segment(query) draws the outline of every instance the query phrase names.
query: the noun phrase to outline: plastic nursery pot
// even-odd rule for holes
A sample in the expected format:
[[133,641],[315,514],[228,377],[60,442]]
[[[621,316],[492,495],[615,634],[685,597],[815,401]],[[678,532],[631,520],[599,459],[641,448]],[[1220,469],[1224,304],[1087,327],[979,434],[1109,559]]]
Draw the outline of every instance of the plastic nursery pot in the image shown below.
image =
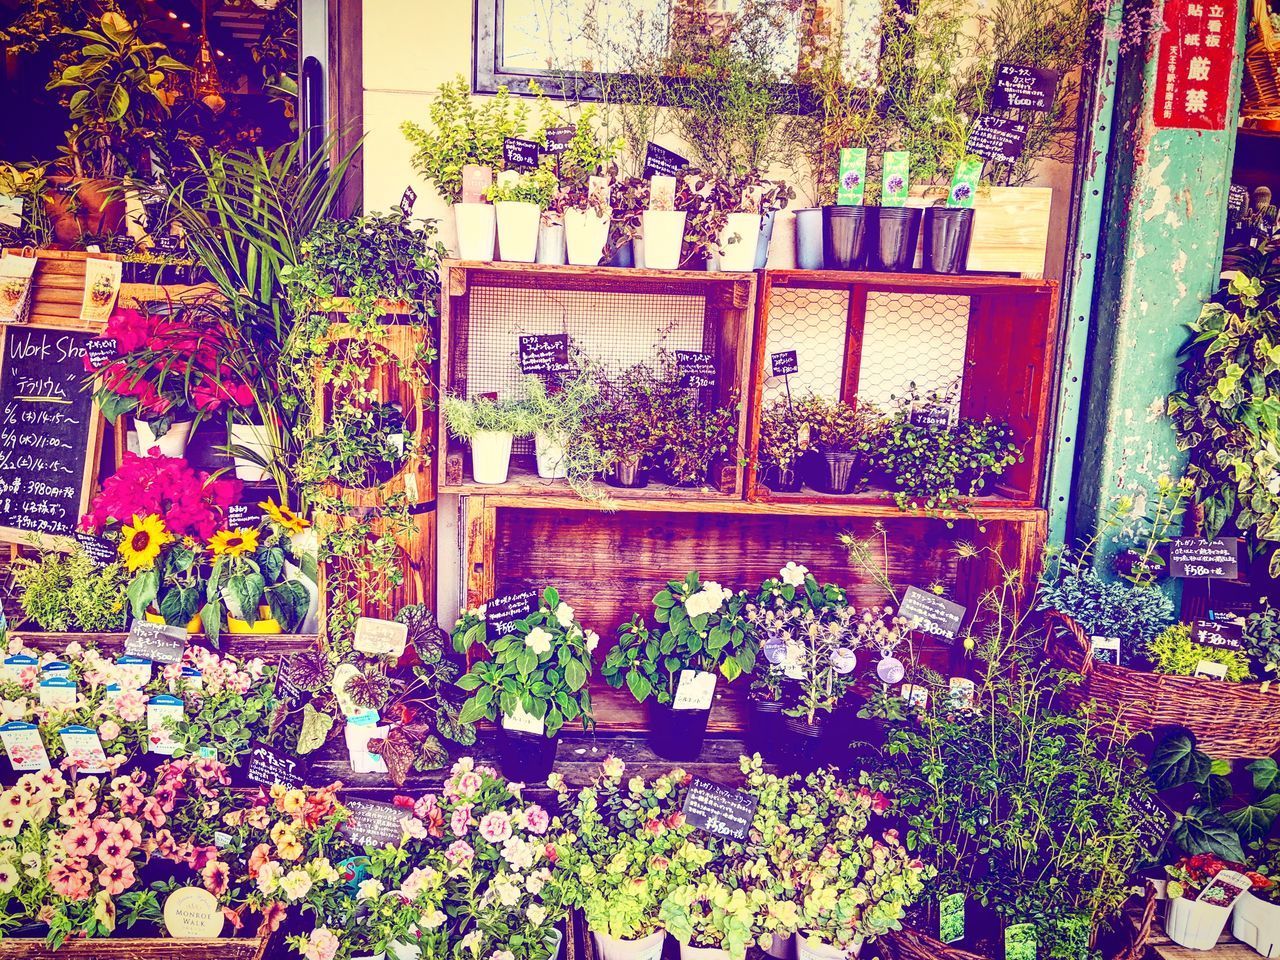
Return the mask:
[[600,264],[607,241],[610,224],[609,218],[598,214],[591,210],[577,209],[567,209],[564,214],[564,230],[567,247],[567,262],[572,265],[594,266]]
[[770,945],[763,950],[766,955],[777,960],[791,960],[794,951],[793,936],[789,935],[785,936],[778,934],[774,934]]
[[1191,949],[1208,950],[1215,946],[1226,924],[1232,908],[1203,901],[1192,900],[1184,897],[1170,899],[1165,924],[1165,932],[1174,943]]
[[861,459],[860,454],[854,452],[836,451],[823,451],[822,456],[826,466],[826,487],[824,492],[835,494],[848,494],[854,491],[857,478],[856,467]]
[[493,204],[483,203],[458,203],[453,206],[458,241],[459,257],[464,260],[489,261],[494,260],[495,242],[496,212]]
[[555,224],[541,223],[539,227],[536,262],[549,265],[562,265],[566,263],[566,230],[564,224]]
[[689,761],[697,759],[701,752],[711,709],[675,709],[670,705],[651,703],[649,713],[649,727],[648,744],[656,754],[668,760]]
[[824,245],[824,217],[822,208],[803,208],[795,211],[795,251],[796,267],[800,269],[819,270],[825,266]]
[[859,937],[848,949],[828,944],[816,938],[799,932],[796,936],[796,960],[844,960],[851,957],[859,957],[863,941]]
[[641,938],[630,940],[614,938],[604,933],[591,931],[600,960],[660,960],[667,935],[665,930],[658,930],[653,933]]
[[682,960],[728,960],[729,954],[725,949],[717,947],[701,947],[689,943],[681,942],[679,946],[679,955]]
[[714,262],[713,269],[730,272],[744,272],[754,269],[759,246],[762,219],[760,214],[735,212],[726,215],[726,224],[722,229],[718,237],[719,255]]
[[935,207],[925,209],[924,222],[923,270],[933,273],[960,274],[965,273],[971,239],[974,215],[973,208]]
[[514,437],[510,432],[481,430],[476,432],[471,439],[472,465],[473,480],[480,484],[501,484],[507,482],[511,453]]
[[611,486],[626,489],[637,489],[647,487],[649,480],[648,471],[641,456],[623,458],[611,466],[605,476],[605,482]]
[[755,269],[762,269],[766,268],[769,254],[769,250],[777,211],[773,210],[766,214],[762,218],[757,245],[755,260],[753,265]]
[[604,265],[625,268],[632,268],[636,265],[634,241],[627,240],[616,248]]
[[252,625],[248,621],[228,615],[227,620],[227,632],[236,635],[260,635],[279,634],[283,632],[281,623],[271,616],[271,610],[269,606],[264,605],[259,607],[259,617]]
[[867,267],[875,241],[878,207],[858,206],[827,206],[823,208],[823,238],[825,253],[825,268],[835,270],[861,270]]
[[686,211],[675,211],[644,210],[642,216],[643,256],[637,249],[637,265],[649,269],[676,269],[680,267],[683,248]]
[[541,211],[538,204],[525,201],[498,201],[493,204],[496,213],[499,255],[502,261],[532,263],[536,258]]
[[544,783],[553,769],[558,745],[558,737],[548,737],[544,735],[506,729],[500,724],[498,728],[498,746],[499,764],[505,776],[510,780],[528,783]]
[[779,765],[790,767],[796,772],[808,772],[822,765],[829,754],[833,736],[836,732],[829,716],[819,713],[810,724],[806,717],[781,716],[779,722]]
[[[201,616],[197,612],[186,625],[187,634],[198,634],[203,632],[203,624]],[[144,615],[146,622],[156,624],[162,625],[166,622],[160,614],[152,608],[149,608]]]
[[921,208],[897,207],[881,207],[879,211],[876,248],[876,265],[881,270],[895,272],[907,272],[913,268],[923,213]]
[[536,465],[538,476],[543,479],[565,479],[568,475],[564,446],[564,438],[560,436],[552,436],[539,431],[535,436]]
[[[232,420],[228,425],[228,444],[233,448],[240,448],[258,455],[263,461],[270,462],[274,452],[270,431],[267,426],[257,423],[239,423]],[[270,472],[265,468],[246,456],[234,455],[235,476],[240,480],[248,482],[263,482],[270,479]]]
[[174,422],[162,436],[156,437],[152,424],[136,418],[132,424],[138,440],[138,454],[143,457],[149,457],[153,448],[159,450],[159,455],[178,458],[182,458],[186,451],[193,425],[192,421]]
[[781,722],[782,703],[778,701],[763,701],[754,699],[749,700],[748,741],[751,752],[759,752],[766,761],[776,763],[780,759],[782,735]]
[[1272,958],[1280,957],[1280,906],[1246,892],[1235,904],[1232,919],[1232,935],[1265,957]]

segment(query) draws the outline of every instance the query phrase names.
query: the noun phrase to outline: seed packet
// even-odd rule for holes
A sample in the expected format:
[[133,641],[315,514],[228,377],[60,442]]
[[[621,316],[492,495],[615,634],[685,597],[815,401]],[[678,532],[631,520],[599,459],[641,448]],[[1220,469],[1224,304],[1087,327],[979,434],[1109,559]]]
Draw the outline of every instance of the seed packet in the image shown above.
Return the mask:
[[972,208],[984,161],[978,156],[968,156],[961,160],[957,166],[951,185],[946,206],[956,208]]
[[865,192],[865,179],[867,160],[867,150],[863,148],[841,148],[840,153],[837,192],[837,205],[846,206],[854,206],[863,204]]
[[465,164],[461,170],[462,182],[462,203],[481,203],[485,201],[485,197],[493,183],[493,171],[491,167],[473,164]]
[[84,296],[80,317],[83,322],[105,323],[112,313],[119,291],[122,273],[122,263],[117,260],[103,260],[92,258],[85,261],[85,279]]
[[965,936],[965,914],[966,898],[963,892],[942,894],[939,899],[939,941],[948,944],[961,942]]
[[909,189],[909,169],[910,153],[906,151],[891,151],[883,154],[883,183],[881,201],[882,207],[905,207]]
[[676,180],[675,176],[655,175],[650,180],[650,190],[649,209],[656,211],[675,211]]
[[37,261],[35,257],[24,257],[6,254],[0,257],[0,323],[24,323],[28,318],[31,304],[33,275]]

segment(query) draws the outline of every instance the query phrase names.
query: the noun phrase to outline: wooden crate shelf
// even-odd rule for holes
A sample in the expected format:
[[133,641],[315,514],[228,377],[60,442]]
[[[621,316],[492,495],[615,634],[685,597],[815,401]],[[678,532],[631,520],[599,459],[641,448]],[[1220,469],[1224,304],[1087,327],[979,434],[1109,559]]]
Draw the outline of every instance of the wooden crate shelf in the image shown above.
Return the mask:
[[[446,394],[468,397],[496,393],[501,400],[520,396],[521,377],[516,357],[518,335],[567,333],[572,346],[598,362],[615,369],[656,360],[661,351],[690,350],[711,354],[717,366],[717,386],[704,392],[705,402],[721,407],[737,403],[739,445],[747,436],[756,280],[755,274],[540,265],[496,262],[445,261],[442,280],[441,387]],[[517,441],[514,475],[505,485],[488,487],[471,484],[467,449],[448,435],[441,418],[439,425],[438,488],[443,493],[500,492],[505,495],[543,497],[548,488],[534,477],[525,459],[531,443]],[[744,478],[740,457],[713,470],[713,484],[704,489],[665,488],[615,492],[616,498],[715,500],[742,498]],[[568,491],[562,482],[551,489]]]
[[268,937],[193,939],[118,937],[91,939],[68,939],[56,950],[47,949],[42,939],[8,938],[0,940],[0,960],[153,960],[157,958],[170,958],[186,960],[262,960],[267,954]]
[[[753,369],[751,423],[747,444],[746,495],[751,501],[825,506],[853,500],[854,505],[892,501],[888,494],[872,491],[848,497],[809,491],[776,493],[761,482],[759,462],[760,417],[765,405],[789,391],[794,398],[810,392],[847,401],[885,406],[891,396],[903,396],[913,382],[924,393],[960,379],[959,407],[962,417],[988,416],[1011,425],[1025,460],[1009,469],[991,494],[974,501],[974,512],[1038,506],[1040,502],[1049,426],[1057,333],[1057,284],[1053,281],[966,275],[896,274],[865,272],[764,270],[758,289]],[[788,383],[770,376],[770,353],[797,349],[800,370]]]

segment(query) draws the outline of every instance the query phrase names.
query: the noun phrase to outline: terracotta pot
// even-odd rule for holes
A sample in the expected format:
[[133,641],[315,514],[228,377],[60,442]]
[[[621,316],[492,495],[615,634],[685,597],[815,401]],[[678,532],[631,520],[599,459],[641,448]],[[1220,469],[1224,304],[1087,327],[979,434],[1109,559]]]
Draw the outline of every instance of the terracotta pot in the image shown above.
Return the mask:
[[126,212],[126,203],[118,181],[109,179],[89,179],[66,176],[52,176],[47,178],[49,189],[43,200],[51,220],[55,239],[60,246],[73,245],[84,234],[114,234],[118,232]]

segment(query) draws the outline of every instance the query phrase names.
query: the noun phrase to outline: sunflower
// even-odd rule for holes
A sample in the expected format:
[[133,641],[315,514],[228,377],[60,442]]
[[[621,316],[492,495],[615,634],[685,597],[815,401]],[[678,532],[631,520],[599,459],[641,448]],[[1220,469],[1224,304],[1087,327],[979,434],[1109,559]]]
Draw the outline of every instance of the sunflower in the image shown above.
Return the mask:
[[292,534],[299,534],[310,526],[309,522],[295,514],[287,506],[279,505],[269,499],[258,504],[266,513],[272,522]]
[[153,567],[164,545],[172,541],[173,537],[166,528],[162,520],[156,514],[140,518],[134,514],[132,525],[125,525],[123,529],[123,538],[118,549],[130,573]]
[[209,548],[215,556],[224,556],[237,557],[254,551],[258,548],[259,531],[251,529],[240,528],[232,531],[220,531],[209,541]]

